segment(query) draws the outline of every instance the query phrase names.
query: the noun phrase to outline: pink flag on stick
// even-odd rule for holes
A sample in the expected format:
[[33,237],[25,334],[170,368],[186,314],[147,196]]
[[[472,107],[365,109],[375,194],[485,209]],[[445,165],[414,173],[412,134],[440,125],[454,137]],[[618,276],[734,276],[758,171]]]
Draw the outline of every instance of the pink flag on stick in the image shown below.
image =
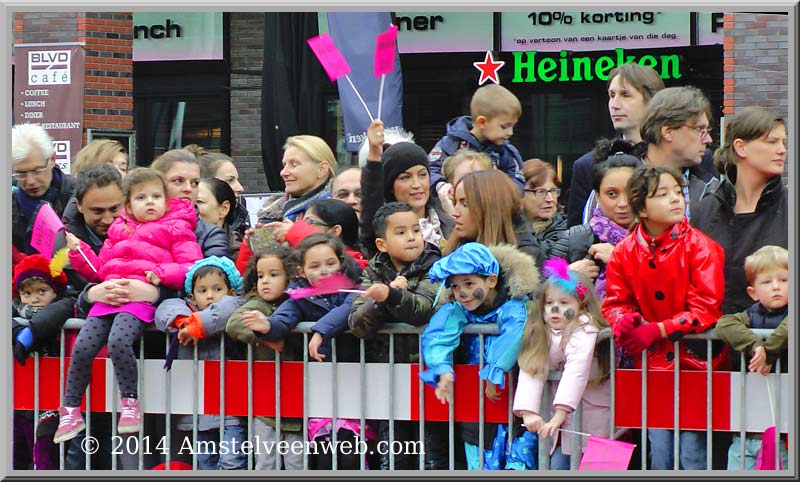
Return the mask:
[[315,284],[309,287],[290,290],[285,291],[294,300],[313,296],[330,294],[353,288],[356,284],[355,282],[342,273],[335,273],[335,274],[319,279]]
[[38,210],[33,226],[30,245],[49,260],[52,258],[53,248],[57,234],[61,230],[66,229],[61,220],[49,204],[43,203]]
[[636,445],[592,435],[588,439],[584,453],[579,466],[579,470],[627,470],[634,449]]
[[[756,463],[755,470],[776,470],[775,465],[776,452],[777,448],[775,442],[776,433],[775,435],[776,427],[774,426],[769,426],[763,433],[761,439],[761,447],[758,453]],[[783,470],[782,462],[779,458],[779,469]]]
[[307,39],[308,44],[319,60],[326,72],[332,82],[337,80],[339,77],[344,76],[350,73],[351,69],[347,62],[333,42],[329,34],[325,33],[315,37]]
[[374,76],[377,77],[391,73],[394,67],[395,55],[395,46],[397,38],[398,27],[392,23],[387,31],[377,35],[376,40],[374,67]]

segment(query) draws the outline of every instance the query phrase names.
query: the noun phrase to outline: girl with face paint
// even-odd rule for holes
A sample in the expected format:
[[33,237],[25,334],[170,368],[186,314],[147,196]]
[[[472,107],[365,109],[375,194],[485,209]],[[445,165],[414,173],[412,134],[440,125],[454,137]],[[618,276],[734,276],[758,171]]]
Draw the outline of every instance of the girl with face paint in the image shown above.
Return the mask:
[[[600,314],[600,306],[593,286],[587,277],[570,270],[566,260],[556,258],[544,262],[544,274],[548,277],[535,296],[535,308],[526,325],[519,359],[520,373],[513,406],[515,415],[522,417],[524,427],[542,437],[554,437],[551,451],[550,470],[569,470],[571,453],[568,433],[559,431],[579,403],[583,403],[582,425],[579,431],[605,437],[609,437],[609,418],[610,396],[608,361],[608,342],[596,347],[597,332],[608,325]],[[540,407],[540,400],[545,383],[552,383],[555,396],[551,407]],[[550,370],[562,369],[561,381],[546,382]],[[584,448],[587,439],[583,437]]]

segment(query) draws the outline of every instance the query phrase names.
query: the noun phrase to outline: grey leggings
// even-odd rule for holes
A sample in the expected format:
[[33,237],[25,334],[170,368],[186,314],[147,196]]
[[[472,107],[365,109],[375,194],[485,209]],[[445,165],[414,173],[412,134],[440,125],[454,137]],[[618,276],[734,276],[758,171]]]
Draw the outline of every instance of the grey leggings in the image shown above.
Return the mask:
[[72,352],[67,376],[64,403],[65,407],[79,407],[90,379],[92,362],[102,347],[107,343],[119,389],[122,398],[138,398],[138,370],[133,345],[143,334],[144,323],[130,313],[119,313],[112,315],[87,318],[76,339]]

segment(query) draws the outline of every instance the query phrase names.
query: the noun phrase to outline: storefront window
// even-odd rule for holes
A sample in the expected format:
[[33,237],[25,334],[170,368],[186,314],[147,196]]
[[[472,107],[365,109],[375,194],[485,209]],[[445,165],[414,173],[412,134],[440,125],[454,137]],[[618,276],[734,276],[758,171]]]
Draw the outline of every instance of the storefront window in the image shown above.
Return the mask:
[[335,152],[337,163],[341,170],[344,166],[355,165],[359,162],[357,156],[348,152],[345,140],[343,117],[340,106],[340,101],[338,97],[328,96],[326,99],[325,139],[331,146],[334,141],[336,147]]
[[165,151],[185,146],[189,144],[197,144],[211,151],[220,152],[222,141],[222,129],[225,121],[223,112],[218,106],[218,98],[199,97],[190,97],[185,100],[147,100],[134,104],[134,116],[137,126],[139,150],[137,157],[140,165],[146,165]]

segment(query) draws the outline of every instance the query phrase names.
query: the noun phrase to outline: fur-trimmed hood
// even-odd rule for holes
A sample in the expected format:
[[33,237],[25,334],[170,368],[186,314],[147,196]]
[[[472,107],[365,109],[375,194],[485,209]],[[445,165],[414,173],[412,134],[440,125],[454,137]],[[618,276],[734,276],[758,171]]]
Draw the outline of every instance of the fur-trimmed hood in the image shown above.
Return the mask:
[[511,298],[522,298],[531,294],[538,286],[540,282],[540,274],[535,261],[530,255],[520,251],[517,247],[507,244],[502,244],[489,247],[490,252],[494,255],[498,262]]
[[[529,297],[537,289],[541,280],[539,270],[533,257],[521,251],[515,246],[508,244],[500,244],[487,247],[496,259],[500,267],[501,275],[501,280],[510,299],[518,299]],[[444,288],[444,283],[441,290],[446,290],[439,299],[437,307],[455,300],[450,289]]]

